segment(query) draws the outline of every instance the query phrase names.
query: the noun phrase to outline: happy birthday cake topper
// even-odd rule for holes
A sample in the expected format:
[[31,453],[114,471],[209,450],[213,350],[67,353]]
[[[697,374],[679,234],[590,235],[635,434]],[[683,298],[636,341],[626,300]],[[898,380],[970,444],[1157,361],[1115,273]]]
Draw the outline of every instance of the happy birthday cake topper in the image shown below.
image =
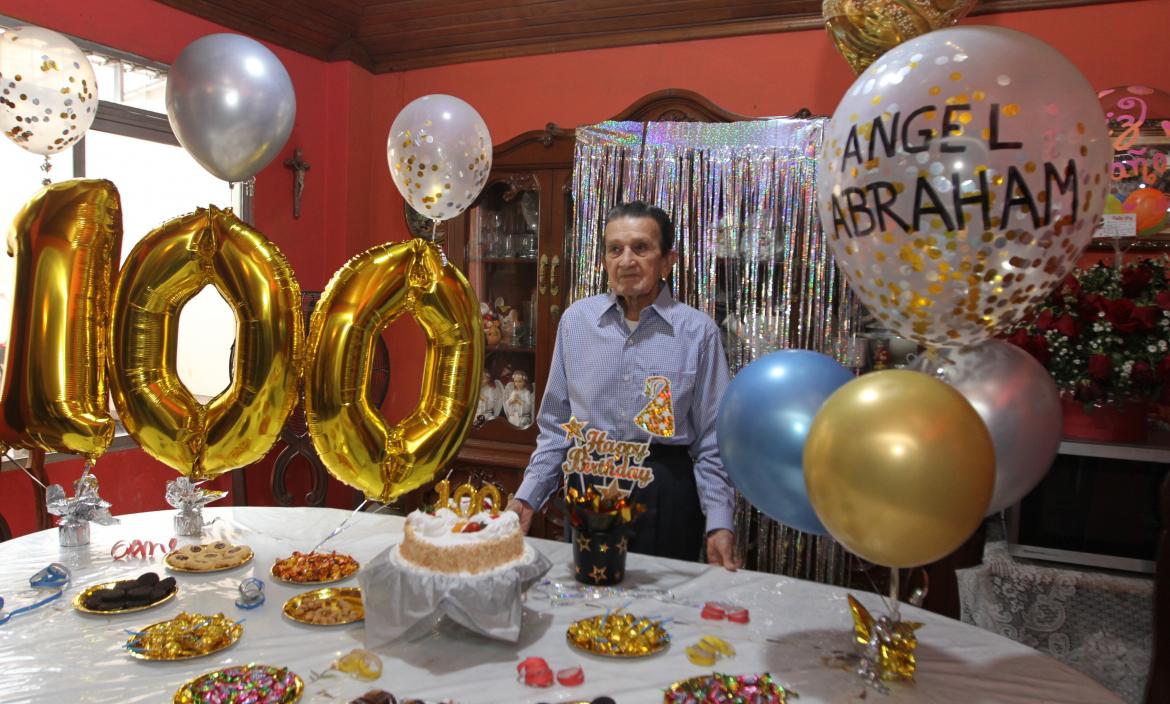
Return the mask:
[[565,431],[565,438],[573,443],[567,452],[566,459],[561,466],[566,477],[573,473],[613,480],[628,480],[637,483],[638,487],[644,488],[654,480],[653,469],[642,465],[650,453],[649,442],[618,441],[609,439],[608,431],[587,428],[587,424],[573,417],[561,426]]

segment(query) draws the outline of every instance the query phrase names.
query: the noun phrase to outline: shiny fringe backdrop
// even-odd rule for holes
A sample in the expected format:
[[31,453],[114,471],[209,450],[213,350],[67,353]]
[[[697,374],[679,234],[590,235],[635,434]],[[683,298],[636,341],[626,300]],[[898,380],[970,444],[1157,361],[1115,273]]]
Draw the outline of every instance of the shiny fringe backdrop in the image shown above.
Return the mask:
[[[665,209],[676,223],[679,261],[672,278],[676,297],[713,317],[725,331],[724,341],[733,373],[766,352],[784,348],[814,349],[844,360],[858,324],[858,309],[837,271],[816,214],[815,175],[825,118],[718,123],[672,122],[607,122],[578,129],[573,173],[574,233],[566,248],[571,301],[606,290],[602,260],[602,226],[606,212],[618,202],[640,199]],[[836,584],[847,584],[855,559],[829,537],[811,536],[768,519],[740,498],[736,515],[739,547],[751,568]]]

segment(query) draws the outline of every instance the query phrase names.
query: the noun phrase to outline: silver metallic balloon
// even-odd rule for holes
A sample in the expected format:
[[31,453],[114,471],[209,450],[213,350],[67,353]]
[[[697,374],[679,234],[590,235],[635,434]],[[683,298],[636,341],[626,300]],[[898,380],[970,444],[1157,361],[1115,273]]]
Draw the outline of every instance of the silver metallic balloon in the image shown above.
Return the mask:
[[183,148],[209,172],[222,179],[234,182],[247,180],[269,163],[285,145],[292,130],[296,111],[296,99],[289,73],[277,57],[263,45],[247,37],[234,34],[211,34],[194,41],[183,50],[169,71],[165,102],[170,123]]
[[960,392],[976,410],[991,434],[996,458],[996,483],[988,514],[996,513],[1015,504],[1036,486],[1047,472],[1058,450],[1061,439],[1062,419],[1059,392],[1047,370],[1029,354],[1016,346],[996,340],[989,340],[972,347],[935,350],[915,360],[909,367],[939,378]]

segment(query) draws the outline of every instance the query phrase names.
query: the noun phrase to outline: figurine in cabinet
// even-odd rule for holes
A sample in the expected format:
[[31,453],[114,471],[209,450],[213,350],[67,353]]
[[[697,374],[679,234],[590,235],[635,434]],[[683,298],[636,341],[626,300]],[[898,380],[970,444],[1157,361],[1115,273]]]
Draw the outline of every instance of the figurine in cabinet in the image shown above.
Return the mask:
[[482,373],[481,388],[474,422],[478,426],[498,416],[500,412],[503,393],[503,386],[497,381],[493,380],[490,373],[486,371]]
[[510,425],[521,428],[527,427],[532,424],[533,412],[534,394],[529,385],[529,377],[527,372],[523,370],[515,370],[512,375],[512,381],[504,389],[505,394],[504,411]]

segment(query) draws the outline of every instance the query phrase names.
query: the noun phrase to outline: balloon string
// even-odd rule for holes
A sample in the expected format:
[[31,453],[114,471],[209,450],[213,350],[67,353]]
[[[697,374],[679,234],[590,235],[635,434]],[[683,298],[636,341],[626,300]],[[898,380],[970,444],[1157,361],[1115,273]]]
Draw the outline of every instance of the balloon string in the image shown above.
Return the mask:
[[[310,552],[315,553],[327,542],[347,528],[352,519],[370,502],[368,498],[362,501],[343,521],[313,548]],[[375,509],[369,513],[377,513],[387,508],[390,504],[384,504]]]
[[899,606],[900,570],[893,566],[890,570],[891,574],[889,582],[889,597],[886,601],[886,606],[893,621],[900,621]]
[[7,458],[11,462],[19,468],[35,483],[43,489],[47,490],[47,486],[38,479],[31,471],[31,455],[27,458],[30,464],[29,466],[21,465],[19,461],[11,455],[6,448],[3,453],[3,457]]
[[45,173],[45,177],[42,180],[42,185],[45,186],[51,185],[51,180],[48,175],[52,167],[49,156],[46,155],[40,169]]

